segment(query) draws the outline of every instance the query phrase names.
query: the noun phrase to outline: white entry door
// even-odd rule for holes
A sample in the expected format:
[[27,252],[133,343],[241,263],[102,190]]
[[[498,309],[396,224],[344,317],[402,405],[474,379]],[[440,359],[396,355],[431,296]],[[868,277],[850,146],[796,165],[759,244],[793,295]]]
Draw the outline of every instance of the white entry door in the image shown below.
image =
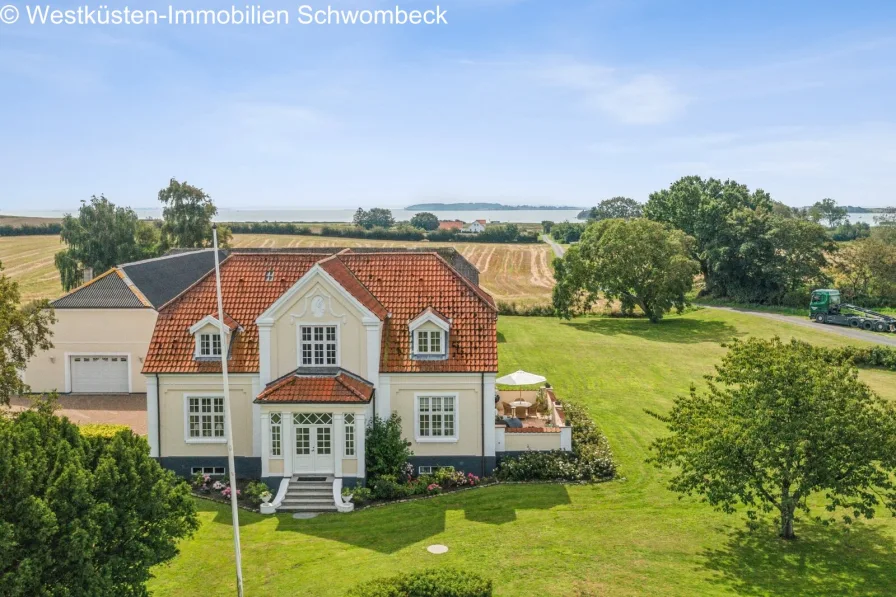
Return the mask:
[[127,356],[105,355],[80,355],[70,356],[71,392],[78,393],[129,393],[129,369]]
[[333,473],[335,469],[335,460],[333,438],[332,413],[297,413],[293,415],[294,433],[294,473],[299,474]]

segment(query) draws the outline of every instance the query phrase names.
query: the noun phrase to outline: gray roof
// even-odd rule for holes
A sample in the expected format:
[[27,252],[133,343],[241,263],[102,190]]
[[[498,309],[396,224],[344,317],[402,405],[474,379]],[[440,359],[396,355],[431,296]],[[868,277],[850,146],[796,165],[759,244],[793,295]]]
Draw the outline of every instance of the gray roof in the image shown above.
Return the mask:
[[[120,268],[153,306],[156,310],[181,293],[207,273],[214,269],[214,249],[205,249],[196,251],[172,253],[162,257],[122,265]],[[223,261],[227,254],[225,250],[219,250],[219,259]]]
[[[98,278],[53,302],[53,308],[159,308],[173,298],[181,293],[214,268],[214,251],[209,249],[169,254],[158,258],[123,264],[117,268],[149,302],[148,307],[129,286],[127,281],[114,271]],[[222,261],[226,256],[226,250],[218,252]]]
[[127,284],[116,272],[112,272],[51,303],[54,308],[146,308],[145,304],[137,297]]

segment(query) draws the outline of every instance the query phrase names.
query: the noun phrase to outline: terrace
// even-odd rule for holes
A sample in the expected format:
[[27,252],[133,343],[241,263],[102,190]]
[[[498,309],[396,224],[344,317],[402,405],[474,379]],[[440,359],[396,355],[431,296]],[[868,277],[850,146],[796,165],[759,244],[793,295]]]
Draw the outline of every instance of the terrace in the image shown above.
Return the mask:
[[516,453],[534,450],[540,451],[551,450],[571,450],[571,427],[567,425],[562,404],[557,398],[553,390],[543,377],[519,371],[498,380],[499,385],[508,386],[518,385],[521,389],[498,389],[495,401],[495,425],[496,453],[501,454]]

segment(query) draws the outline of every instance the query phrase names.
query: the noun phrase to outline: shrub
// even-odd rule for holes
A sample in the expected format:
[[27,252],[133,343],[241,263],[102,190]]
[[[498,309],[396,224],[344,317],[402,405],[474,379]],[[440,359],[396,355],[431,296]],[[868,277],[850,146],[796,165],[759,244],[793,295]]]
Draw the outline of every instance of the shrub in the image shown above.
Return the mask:
[[518,456],[503,459],[497,470],[497,475],[500,480],[511,481],[551,481],[564,480],[575,481],[579,480],[575,456],[570,452],[556,450],[548,452],[527,452]]
[[263,500],[262,498],[265,494],[270,495],[271,492],[266,484],[260,481],[250,481],[246,487],[245,491],[245,495],[250,502],[256,505],[260,504]]
[[352,495],[352,502],[359,505],[370,501],[373,499],[372,492],[369,488],[365,487],[356,487],[351,489]]
[[110,439],[120,432],[131,432],[130,426],[115,424],[106,424],[92,423],[90,424],[84,424],[79,426],[79,430],[82,436],[87,437],[93,437]]
[[397,413],[392,413],[389,419],[383,419],[379,416],[375,416],[368,427],[366,433],[366,462],[368,478],[373,480],[390,474],[396,481],[404,476],[409,457],[414,453],[409,449],[410,443],[402,437],[401,418]]
[[494,594],[492,582],[475,574],[452,568],[433,568],[417,572],[401,574],[392,577],[377,579],[359,585],[348,592],[345,597],[490,597]]
[[498,315],[516,316],[553,317],[556,312],[552,304],[546,303],[542,304],[522,305],[518,305],[514,302],[509,302],[497,301]]

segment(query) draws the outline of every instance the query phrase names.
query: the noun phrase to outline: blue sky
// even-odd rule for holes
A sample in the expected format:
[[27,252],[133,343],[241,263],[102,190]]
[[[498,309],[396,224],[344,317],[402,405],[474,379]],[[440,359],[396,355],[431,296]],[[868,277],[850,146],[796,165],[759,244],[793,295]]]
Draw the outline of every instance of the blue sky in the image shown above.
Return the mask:
[[[23,21],[0,27],[0,211],[70,209],[95,192],[132,207],[156,207],[156,192],[173,176],[203,186],[220,206],[234,208],[326,208],[382,205],[396,207],[427,200],[589,205],[613,195],[627,195],[639,200],[688,173],[731,179],[766,190],[785,203],[804,206],[829,195],[845,205],[896,205],[896,2],[716,2],[541,0],[396,0],[405,9],[443,7],[449,24],[436,27],[312,26],[32,26]],[[338,8],[392,8],[396,1],[331,1]],[[216,8],[223,3],[174,0],[176,8]],[[296,10],[300,3],[260,2],[263,7]],[[159,7],[161,2],[131,1],[129,7]],[[24,13],[26,0],[1,0],[15,5]],[[327,1],[307,3],[325,9]]]

